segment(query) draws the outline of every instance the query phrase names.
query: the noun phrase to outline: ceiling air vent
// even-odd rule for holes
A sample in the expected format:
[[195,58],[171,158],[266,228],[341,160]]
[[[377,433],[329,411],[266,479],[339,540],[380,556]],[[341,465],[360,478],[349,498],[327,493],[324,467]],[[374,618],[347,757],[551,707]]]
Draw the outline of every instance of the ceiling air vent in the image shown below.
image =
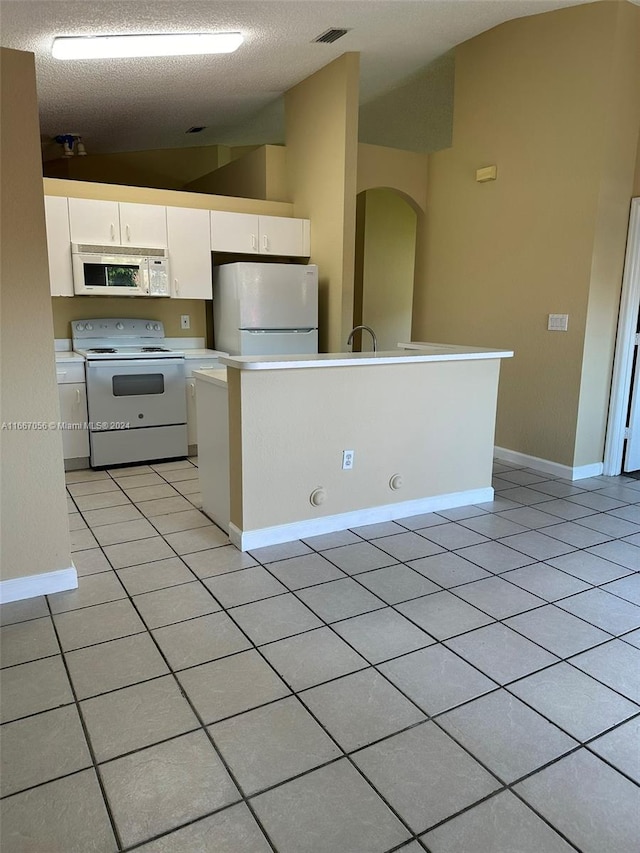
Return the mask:
[[206,126],[193,126],[191,127],[184,132],[188,133],[199,133],[205,129],[206,129]]
[[332,43],[343,37],[349,30],[340,28],[330,28],[312,41],[319,43]]

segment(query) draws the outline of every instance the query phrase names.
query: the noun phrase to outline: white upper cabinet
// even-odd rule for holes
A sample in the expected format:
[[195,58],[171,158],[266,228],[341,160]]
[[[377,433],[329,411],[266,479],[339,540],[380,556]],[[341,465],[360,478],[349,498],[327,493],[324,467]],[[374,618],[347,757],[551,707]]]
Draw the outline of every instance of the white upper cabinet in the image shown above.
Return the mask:
[[126,246],[157,248],[166,248],[168,244],[166,207],[159,205],[128,203],[119,203],[120,221],[121,245]]
[[260,242],[259,253],[264,254],[301,256],[310,256],[310,235],[309,220],[297,218],[266,216],[259,216],[259,226]]
[[167,248],[166,208],[163,206],[88,199],[68,198],[71,242],[82,244],[132,246],[144,248]]
[[212,270],[209,219],[209,211],[189,208],[170,207],[166,209],[171,286],[171,296],[176,298],[195,299],[212,299]]
[[263,216],[216,211],[211,211],[211,250],[235,253],[283,256],[310,256],[310,233],[309,220],[285,217]]
[[45,196],[45,215],[51,296],[73,296],[74,292],[73,287],[68,205],[66,197]]
[[71,242],[77,243],[103,245],[120,245],[120,225],[119,202],[88,199],[68,198]]
[[211,250],[238,253],[257,253],[259,244],[259,219],[258,215],[232,213],[220,211],[211,211]]

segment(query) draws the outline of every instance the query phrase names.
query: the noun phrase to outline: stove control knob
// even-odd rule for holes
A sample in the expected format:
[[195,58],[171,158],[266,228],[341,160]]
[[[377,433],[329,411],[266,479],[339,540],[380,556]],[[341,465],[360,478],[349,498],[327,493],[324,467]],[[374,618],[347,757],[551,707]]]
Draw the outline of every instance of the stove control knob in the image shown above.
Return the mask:
[[160,326],[157,322],[153,327],[154,330],[158,331],[160,330]]
[[90,331],[94,330],[93,329],[93,325],[91,323],[87,323],[85,326],[85,330]]
[[118,330],[122,330],[124,329],[124,325],[120,322],[117,322],[115,328]]
[[146,329],[150,331],[153,330],[153,325],[151,323],[147,323],[146,325]]
[[85,325],[82,323],[77,323],[76,326],[76,331],[82,331],[85,329]]

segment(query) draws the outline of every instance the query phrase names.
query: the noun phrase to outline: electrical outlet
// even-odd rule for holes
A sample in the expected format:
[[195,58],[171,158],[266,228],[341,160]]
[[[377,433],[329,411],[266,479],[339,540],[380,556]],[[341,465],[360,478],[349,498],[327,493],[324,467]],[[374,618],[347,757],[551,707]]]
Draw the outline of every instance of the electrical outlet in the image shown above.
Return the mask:
[[352,470],[354,463],[354,450],[344,450],[342,456],[342,470]]
[[181,329],[190,329],[190,315],[181,315]]

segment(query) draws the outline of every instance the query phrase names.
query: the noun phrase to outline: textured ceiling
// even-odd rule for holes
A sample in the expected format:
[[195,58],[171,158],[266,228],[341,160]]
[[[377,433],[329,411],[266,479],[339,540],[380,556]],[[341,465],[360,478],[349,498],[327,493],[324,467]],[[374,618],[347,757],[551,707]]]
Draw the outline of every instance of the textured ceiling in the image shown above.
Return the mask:
[[[346,51],[361,52],[361,105],[385,98],[386,124],[399,126],[389,92],[417,75],[423,68],[458,44],[504,21],[591,0],[328,0],[240,0],[234,3],[205,0],[124,0],[103,3],[90,0],[0,0],[0,26],[2,46],[35,52],[42,134],[51,137],[61,133],[80,133],[91,153],[251,142],[282,141],[282,109],[277,104],[283,92]],[[59,61],[50,57],[54,35],[109,34],[153,32],[222,31],[241,30],[246,40],[235,54],[218,56],[105,60]],[[330,27],[345,27],[351,31],[334,45],[312,44],[313,39]],[[204,124],[208,128],[200,134],[185,135],[186,128]],[[375,129],[377,112],[369,110],[370,126]],[[393,143],[402,146],[401,136]]]

